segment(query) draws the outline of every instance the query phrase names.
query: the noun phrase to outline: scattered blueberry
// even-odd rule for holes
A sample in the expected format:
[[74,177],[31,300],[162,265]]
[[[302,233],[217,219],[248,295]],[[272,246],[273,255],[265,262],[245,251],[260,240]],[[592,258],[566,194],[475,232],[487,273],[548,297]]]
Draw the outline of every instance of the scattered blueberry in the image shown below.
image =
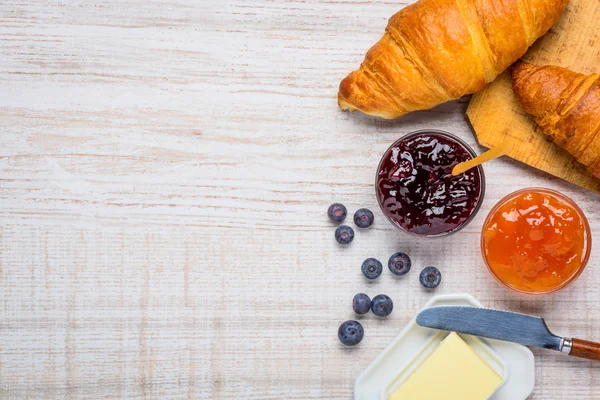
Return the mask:
[[328,216],[331,221],[336,222],[340,222],[344,221],[347,215],[347,211],[346,207],[342,204],[338,203],[334,203],[329,206],[328,211]]
[[364,336],[364,330],[361,324],[358,321],[350,320],[341,324],[338,330],[338,337],[343,344],[347,346],[354,346],[360,343]]
[[381,294],[373,297],[371,309],[374,314],[380,317],[386,317],[392,313],[393,307],[393,303],[391,298],[386,295]]
[[368,313],[371,308],[371,300],[369,296],[363,293],[359,293],[354,296],[352,305],[355,313],[360,314],[364,314]]
[[435,267],[430,266],[423,269],[419,277],[420,282],[425,288],[432,289],[438,287],[441,282],[442,277],[440,271]]
[[344,245],[348,244],[352,242],[354,238],[354,232],[352,228],[346,225],[341,225],[336,229],[335,234],[335,238],[337,242]]
[[383,268],[382,263],[378,260],[374,258],[367,258],[362,264],[361,270],[365,277],[369,279],[375,279],[379,277],[382,273]]
[[365,208],[360,208],[362,209],[357,210],[355,214],[354,215],[354,221],[356,225],[360,228],[366,228],[370,227],[373,223],[374,221],[374,217],[373,213],[369,210]]
[[406,274],[410,271],[411,267],[411,261],[410,257],[406,254],[401,252],[399,252],[392,255],[389,260],[388,265],[390,271],[395,275],[401,276]]

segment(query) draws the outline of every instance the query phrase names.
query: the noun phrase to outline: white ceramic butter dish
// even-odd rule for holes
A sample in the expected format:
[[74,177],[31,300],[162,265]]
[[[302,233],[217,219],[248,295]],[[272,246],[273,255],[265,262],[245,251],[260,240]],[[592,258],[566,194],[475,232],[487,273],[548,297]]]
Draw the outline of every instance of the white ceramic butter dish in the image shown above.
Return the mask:
[[[355,381],[354,400],[385,400],[422,362],[448,334],[448,332],[429,329],[417,325],[414,318],[385,350],[367,367]],[[504,383],[489,400],[525,400],[532,394],[535,382],[535,367],[533,355],[529,349],[517,344],[475,337],[467,335],[460,336],[495,370],[504,378]],[[442,295],[434,297],[423,308],[442,305],[463,305],[481,307],[480,303],[470,295],[464,294],[456,295]]]

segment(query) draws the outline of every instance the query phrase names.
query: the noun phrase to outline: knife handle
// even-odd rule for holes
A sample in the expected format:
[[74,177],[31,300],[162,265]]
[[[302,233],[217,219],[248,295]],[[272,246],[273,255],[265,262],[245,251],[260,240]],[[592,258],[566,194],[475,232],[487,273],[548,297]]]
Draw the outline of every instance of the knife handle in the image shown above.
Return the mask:
[[591,360],[600,361],[600,343],[597,343],[574,338],[573,338],[571,342],[571,350],[569,355],[577,357]]

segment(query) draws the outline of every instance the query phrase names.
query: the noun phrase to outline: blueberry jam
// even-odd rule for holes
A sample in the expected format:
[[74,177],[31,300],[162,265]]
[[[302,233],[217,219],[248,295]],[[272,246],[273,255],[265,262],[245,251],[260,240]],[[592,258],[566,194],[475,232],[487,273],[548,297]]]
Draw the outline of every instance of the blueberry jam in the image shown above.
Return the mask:
[[377,196],[383,212],[392,222],[408,232],[423,236],[443,235],[457,230],[467,223],[478,208],[482,195],[482,168],[474,168],[456,177],[451,176],[452,168],[459,163],[473,158],[473,154],[466,146],[450,135],[439,132],[418,132],[407,136],[399,140],[390,147],[380,162],[377,179]]

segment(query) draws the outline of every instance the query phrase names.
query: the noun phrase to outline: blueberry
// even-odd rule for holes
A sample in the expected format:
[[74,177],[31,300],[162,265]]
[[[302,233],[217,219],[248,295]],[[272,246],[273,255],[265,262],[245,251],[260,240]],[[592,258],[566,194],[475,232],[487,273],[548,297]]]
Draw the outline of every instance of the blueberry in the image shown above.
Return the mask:
[[420,282],[425,288],[432,289],[438,287],[441,282],[442,277],[440,271],[435,267],[430,266],[423,269],[419,277]]
[[352,242],[354,238],[354,232],[352,228],[343,224],[336,229],[335,233],[335,237],[337,242],[344,245],[348,244]]
[[338,330],[338,337],[343,344],[347,346],[354,346],[360,343],[364,336],[364,330],[361,324],[358,321],[350,320],[341,324]]
[[352,304],[354,312],[358,314],[364,314],[368,313],[371,308],[371,300],[369,296],[363,293],[359,293],[354,296]]
[[374,217],[373,213],[369,210],[365,208],[360,208],[362,209],[357,210],[355,214],[354,215],[354,221],[356,225],[360,228],[366,228],[370,227],[373,223],[374,221]]
[[371,309],[374,314],[380,317],[386,317],[392,313],[393,307],[393,303],[391,298],[386,295],[381,294],[373,297]]
[[401,252],[399,252],[392,255],[389,260],[388,265],[390,271],[395,275],[401,276],[406,274],[410,271],[411,267],[411,261],[410,257],[406,254]]
[[369,279],[374,279],[378,278],[381,274],[383,269],[382,264],[380,261],[374,258],[367,258],[362,264],[361,270],[365,277]]
[[336,222],[340,222],[344,221],[347,215],[347,211],[346,207],[342,204],[338,203],[334,203],[329,206],[328,211],[328,216],[331,221]]

